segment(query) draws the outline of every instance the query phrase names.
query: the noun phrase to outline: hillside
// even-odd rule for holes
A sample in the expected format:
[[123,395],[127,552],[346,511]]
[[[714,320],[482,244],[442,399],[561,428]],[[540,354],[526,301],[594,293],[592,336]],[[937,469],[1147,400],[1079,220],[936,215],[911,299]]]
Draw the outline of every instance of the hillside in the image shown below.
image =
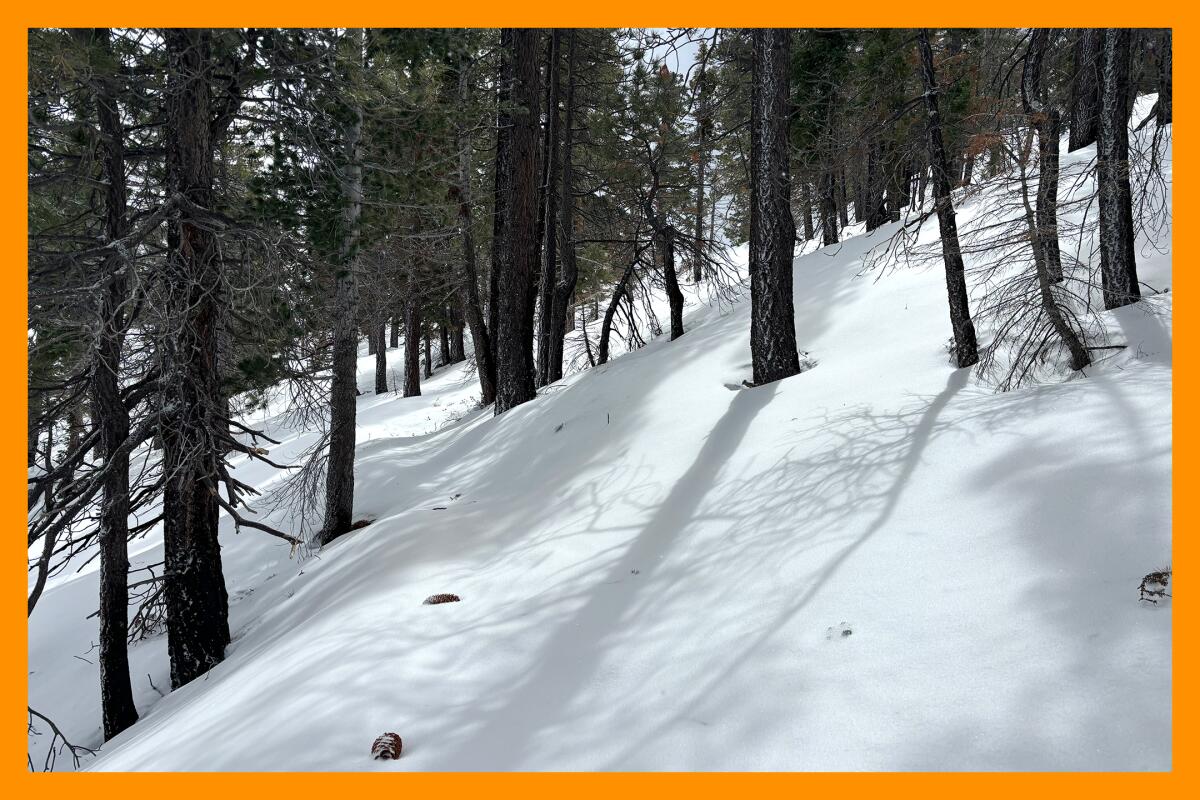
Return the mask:
[[[1171,768],[1171,607],[1138,603],[1138,582],[1171,560],[1171,293],[1101,315],[1116,345],[1082,376],[1002,393],[947,361],[945,283],[939,265],[863,275],[863,255],[895,231],[891,226],[804,254],[795,261],[796,327],[812,369],[774,385],[741,388],[749,373],[748,296],[726,308],[692,300],[683,339],[658,339],[599,368],[574,373],[499,419],[474,408],[475,377],[462,365],[441,369],[417,398],[360,396],[356,514],[374,521],[315,555],[292,558],[287,545],[255,532],[223,531],[234,640],[226,661],[196,682],[160,699],[169,682],[163,636],[133,646],[131,674],[142,719],[85,765],[96,770],[1162,770]],[[95,634],[95,565],[50,585],[30,622],[30,699],[87,745],[99,742],[97,669],[86,654]],[[1138,272],[1153,287],[1170,286],[1170,231],[1161,242],[1145,242]],[[296,458],[313,439],[280,414],[255,420],[284,442],[271,457]],[[400,733],[406,749],[398,762],[370,761],[370,741],[385,730]],[[268,491],[282,477],[259,464],[244,464],[237,477]],[[134,567],[161,559],[154,535],[132,546]],[[429,607],[421,600],[437,592],[456,592],[463,602]],[[372,360],[360,359],[361,387],[370,389]],[[964,197],[964,220],[989,199]]]

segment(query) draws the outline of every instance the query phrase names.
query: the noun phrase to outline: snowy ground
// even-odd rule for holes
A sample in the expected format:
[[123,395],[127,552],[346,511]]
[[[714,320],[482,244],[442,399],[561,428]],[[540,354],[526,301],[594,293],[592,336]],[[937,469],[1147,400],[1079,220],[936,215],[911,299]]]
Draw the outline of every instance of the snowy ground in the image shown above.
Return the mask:
[[[1171,549],[1171,294],[1104,315],[1113,342],[1130,344],[1080,378],[999,394],[947,363],[945,285],[939,267],[858,278],[863,254],[891,232],[887,228],[796,260],[797,339],[817,365],[805,374],[757,389],[738,388],[749,375],[748,300],[727,309],[694,305],[680,341],[657,340],[600,368],[572,375],[499,419],[471,409],[477,384],[461,365],[438,371],[420,399],[360,397],[356,514],[377,520],[309,559],[290,559],[287,545],[252,531],[223,534],[234,644],[209,676],[161,699],[168,672],[163,637],[139,643],[130,654],[140,721],[86,765],[103,770],[1161,770],[1171,768],[1171,607],[1138,603],[1141,576],[1169,564]],[[99,743],[98,674],[89,646],[95,639],[95,569],[50,584],[29,624],[30,701],[85,745]],[[1152,286],[1170,285],[1169,230],[1155,254],[1144,241],[1141,278]],[[385,730],[404,737],[404,757],[395,763],[369,760],[370,743]],[[294,431],[272,457],[299,454],[313,435]],[[248,463],[237,476],[266,488],[279,476]],[[426,607],[421,600],[437,591],[460,594],[462,603]],[[160,560],[160,544],[148,537],[134,565]],[[359,377],[368,390],[373,360],[362,358]]]

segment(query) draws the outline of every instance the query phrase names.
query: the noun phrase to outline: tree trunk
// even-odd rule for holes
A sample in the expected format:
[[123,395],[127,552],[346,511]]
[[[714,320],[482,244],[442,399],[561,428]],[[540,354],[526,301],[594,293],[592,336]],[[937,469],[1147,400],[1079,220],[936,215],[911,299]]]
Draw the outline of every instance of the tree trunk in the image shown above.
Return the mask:
[[562,265],[562,273],[557,282],[553,296],[550,341],[546,382],[552,383],[561,379],[563,371],[563,352],[566,321],[569,317],[568,306],[577,284],[578,268],[574,242],[575,210],[573,152],[577,73],[576,49],[577,45],[577,30],[571,29],[568,34],[567,61],[567,81],[565,101],[565,116],[562,134],[561,181],[561,196],[559,202],[558,234]]
[[[505,267],[505,254],[508,250],[510,211],[508,206],[512,173],[512,152],[513,118],[511,103],[514,75],[512,28],[502,28],[500,32],[499,67],[497,78],[497,132],[493,173],[494,177],[493,230],[488,278],[488,318],[486,328],[489,334],[487,342],[490,350],[491,394],[494,400],[498,361],[498,337],[500,326],[500,280]],[[485,389],[483,393],[486,399],[490,392]],[[535,107],[531,103],[526,111]]]
[[[332,379],[330,393],[330,442],[327,461],[324,523],[318,540],[324,544],[349,531],[352,524],[355,479],[354,470],[356,431],[358,332],[355,322],[357,316],[358,290],[355,272],[359,238],[359,223],[363,198],[361,147],[363,116],[361,108],[352,107],[350,121],[344,133],[345,163],[341,188],[344,196],[342,243],[336,268],[333,311]],[[355,47],[355,61],[361,59],[364,34],[361,29],[352,29],[346,33]]]
[[[438,323],[439,337],[439,361],[437,365],[439,367],[445,366],[451,363],[450,348],[450,339],[448,322],[445,319]],[[448,308],[445,312],[445,316],[448,320],[449,313]]]
[[380,322],[374,332],[374,337],[376,341],[375,378],[375,394],[386,394],[388,390],[387,383],[387,359],[385,343],[386,331],[386,322]]
[[449,306],[449,339],[449,363],[458,363],[465,360],[464,320],[460,299],[456,296],[451,299]]
[[751,299],[751,340],[753,384],[761,385],[797,374],[800,370],[796,343],[793,298],[793,259],[795,240],[795,226],[790,207],[791,185],[789,166],[788,132],[790,49],[792,31],[785,29],[755,29],[752,33],[754,58],[751,109],[750,255]]
[[660,239],[663,262],[665,288],[668,297],[670,309],[670,340],[674,340],[684,335],[683,316],[684,297],[679,286],[675,263],[675,228],[670,225],[665,225]]
[[629,281],[637,265],[640,254],[635,254],[626,267],[614,288],[610,301],[606,308],[602,323],[598,346],[598,355],[597,364],[602,365],[606,363],[609,357],[609,343],[613,319],[622,299],[627,295],[627,289]]
[[424,363],[424,378],[428,379],[432,377],[433,373],[432,350],[431,344],[430,325],[425,325],[423,331]]
[[389,348],[394,349],[399,348],[399,341],[401,322],[400,315],[393,315],[390,319]]
[[1037,135],[1039,158],[1039,175],[1035,216],[1037,231],[1035,247],[1039,247],[1047,276],[1051,283],[1058,283],[1063,280],[1057,220],[1057,192],[1059,177],[1059,154],[1060,120],[1058,109],[1049,108],[1044,99],[1042,85],[1042,63],[1053,32],[1046,29],[1034,29],[1031,33],[1024,63],[1021,86],[1023,109]]
[[1048,267],[1044,238],[1044,231],[1039,229],[1037,216],[1029,201],[1028,180],[1028,166],[1031,147],[1027,140],[1018,163],[1022,199],[1027,227],[1033,248],[1035,269],[1040,301],[1044,313],[1061,341],[1068,349],[1072,356],[1071,366],[1073,370],[1080,370],[1089,364],[1091,359],[1079,336],[1071,326],[1053,294],[1053,283]]
[[1102,39],[1100,104],[1097,143],[1097,174],[1099,206],[1101,271],[1105,309],[1112,309],[1135,302],[1141,298],[1137,274],[1128,155],[1128,125],[1130,114],[1130,29],[1106,29]]
[[[473,222],[472,218],[471,161],[472,144],[468,129],[460,122],[457,132],[459,155],[458,198],[458,214],[462,247],[461,271],[457,291],[467,324],[470,328],[481,394],[480,403],[485,406],[495,401],[495,370],[494,351],[489,331],[496,329],[486,324],[479,292]],[[464,63],[460,62],[459,73],[459,101],[465,108],[469,100],[469,85]],[[493,230],[492,269],[493,277],[497,275],[498,234]],[[490,312],[495,311],[495,295],[493,291]],[[499,140],[496,167],[500,167]],[[497,177],[496,186],[501,183]]]
[[820,206],[820,215],[823,245],[828,246],[838,242],[837,216],[837,208],[834,173],[828,169],[822,172],[821,181]]
[[507,170],[506,223],[503,258],[498,290],[498,317],[496,331],[497,380],[495,411],[498,415],[535,397],[533,366],[531,355],[532,307],[530,302],[537,263],[537,184],[536,132],[537,128],[538,76],[536,57],[538,32],[534,29],[509,29],[509,58],[514,74],[511,97],[513,109],[510,142],[511,155],[507,165],[496,165]]
[[1073,49],[1073,70],[1071,88],[1068,153],[1094,143],[1097,139],[1100,98],[1100,76],[1101,52],[1105,29],[1081,29],[1076,31]]
[[405,302],[405,359],[404,370],[405,376],[403,397],[421,396],[421,368],[422,326],[421,303],[413,289],[413,283],[410,279],[409,292]]
[[935,203],[937,211],[946,277],[951,325],[953,330],[956,365],[961,368],[973,365],[978,362],[978,349],[975,331],[970,313],[965,276],[965,270],[958,238],[945,150],[943,142],[932,51],[926,29],[921,28],[918,36],[927,119],[927,130]]
[[846,174],[844,166],[838,170],[837,193],[837,209],[840,228],[844,229],[849,226],[848,207],[848,193],[846,183]]
[[1158,45],[1157,71],[1158,75],[1158,90],[1159,94],[1156,106],[1157,114],[1156,122],[1160,126],[1171,124],[1173,107],[1172,94],[1172,44],[1173,32],[1170,28],[1157,33]]
[[213,68],[210,31],[200,29],[166,29],[163,35],[167,50],[166,127],[168,193],[182,195],[188,207],[168,222],[168,256],[164,267],[170,325],[165,335],[162,384],[167,417],[163,423],[163,469],[164,589],[172,688],[177,688],[197,678],[223,659],[229,641],[228,598],[223,578],[218,530],[217,477],[223,452],[215,438],[223,424],[224,403],[218,357],[224,300],[221,267],[214,233],[196,214],[214,207],[210,75]]
[[1053,293],[1053,284],[1062,281],[1056,210],[1058,177],[1059,117],[1057,109],[1048,109],[1043,99],[1041,79],[1042,63],[1052,32],[1045,29],[1033,29],[1024,63],[1021,88],[1023,108],[1038,139],[1039,161],[1039,176],[1036,211],[1030,207],[1027,176],[1029,145],[1024,148],[1020,170],[1022,197],[1033,250],[1042,307],[1057,334],[1072,356],[1072,369],[1079,370],[1090,364],[1090,356],[1076,332],[1068,322]]
[[557,275],[558,204],[561,185],[560,163],[559,72],[561,56],[561,30],[553,29],[550,34],[547,82],[546,132],[544,154],[545,167],[542,189],[543,196],[542,265],[539,288],[540,302],[540,316],[537,343],[537,386],[549,383],[551,339],[560,333],[561,326],[555,329],[553,308]]
[[881,144],[877,137],[872,139],[868,146],[866,192],[865,200],[866,206],[866,226],[867,232],[871,232],[887,222],[884,187],[885,183],[885,171],[883,167],[881,152]]
[[[100,452],[105,468],[101,492],[99,528],[100,558],[100,634],[99,653],[103,730],[105,742],[132,725],[138,718],[131,687],[128,656],[128,577],[129,455],[122,447],[130,434],[129,416],[120,392],[121,347],[129,324],[123,307],[128,296],[129,282],[126,263],[120,254],[112,254],[104,262],[103,285],[90,386],[94,421],[100,432]],[[119,91],[108,66],[112,58],[109,30],[103,29],[77,34],[95,46],[102,62],[93,81],[94,101],[99,125],[105,190],[105,238],[112,242],[127,235],[124,136],[117,96]]]
[[812,211],[812,200],[809,182],[805,180],[801,182],[801,201],[803,228],[803,239],[806,243],[814,238],[814,223]]

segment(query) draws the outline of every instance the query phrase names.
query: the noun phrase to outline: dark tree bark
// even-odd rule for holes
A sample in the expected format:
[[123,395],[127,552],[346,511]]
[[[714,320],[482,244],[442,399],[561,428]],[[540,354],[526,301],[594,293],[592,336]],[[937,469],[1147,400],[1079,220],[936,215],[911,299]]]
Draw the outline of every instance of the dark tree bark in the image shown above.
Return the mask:
[[[99,319],[90,382],[94,421],[100,431],[100,452],[105,468],[101,491],[99,530],[100,554],[100,644],[99,657],[104,741],[108,741],[138,720],[131,687],[128,656],[128,576],[129,454],[122,446],[130,435],[129,415],[119,391],[122,344],[129,324],[123,308],[130,287],[125,262],[120,254],[112,254],[104,263]],[[107,65],[113,60],[108,29],[81,30],[74,33],[97,50],[102,64],[91,84],[100,134],[101,158],[104,180],[105,236],[110,242],[122,239],[127,234],[124,132],[120,117],[117,85]]]
[[386,333],[386,322],[380,322],[373,333],[376,341],[375,378],[375,394],[384,394],[388,392],[387,381],[387,360],[385,343]]
[[679,286],[675,262],[675,241],[676,231],[674,227],[668,224],[664,226],[660,241],[660,247],[662,255],[665,287],[669,302],[670,312],[670,340],[676,340],[684,334],[683,317],[684,297]]
[[399,341],[401,322],[401,315],[393,315],[390,319],[389,344],[390,349],[394,349],[399,347]]
[[1157,44],[1157,59],[1158,89],[1159,95],[1156,105],[1157,125],[1171,124],[1173,107],[1172,92],[1172,43],[1173,33],[1171,29],[1166,29],[1156,34]]
[[577,30],[571,29],[568,33],[566,90],[562,139],[561,176],[558,228],[559,245],[561,252],[562,272],[555,287],[552,306],[551,332],[546,383],[552,383],[562,378],[565,322],[570,318],[568,307],[578,281],[578,268],[574,243],[575,209],[573,153],[577,74]]
[[449,363],[458,363],[465,360],[464,319],[461,304],[458,298],[454,296],[449,305]]
[[1059,305],[1053,293],[1053,284],[1062,281],[1056,212],[1058,172],[1059,122],[1058,110],[1047,107],[1043,97],[1041,76],[1044,54],[1055,32],[1045,29],[1034,29],[1031,33],[1024,64],[1021,87],[1023,107],[1038,141],[1039,171],[1036,210],[1030,207],[1027,183],[1028,144],[1024,149],[1020,172],[1022,197],[1033,250],[1042,307],[1057,334],[1072,356],[1072,369],[1079,370],[1091,363],[1090,355]]
[[820,205],[820,215],[823,245],[828,246],[838,242],[837,214],[837,204],[835,190],[835,179],[834,174],[831,170],[827,170],[822,173],[821,180]]
[[615,286],[612,295],[604,313],[598,345],[598,355],[597,364],[602,365],[606,363],[609,357],[609,343],[614,316],[622,299],[628,295],[629,282],[641,256],[642,251],[638,250],[630,260]]
[[793,298],[793,258],[795,242],[795,226],[790,207],[791,185],[789,166],[788,134],[790,47],[792,31],[785,29],[755,29],[752,33],[754,58],[751,106],[750,260],[751,294],[751,347],[754,385],[761,385],[797,374],[800,370],[796,343]]
[[1034,29],[1031,33],[1022,76],[1022,95],[1023,109],[1037,135],[1039,158],[1039,175],[1036,208],[1037,246],[1050,282],[1057,283],[1063,281],[1057,219],[1057,192],[1059,177],[1059,149],[1060,119],[1058,110],[1048,106],[1043,95],[1042,78],[1042,66],[1046,50],[1055,31],[1046,29]]
[[814,238],[814,223],[812,209],[812,200],[809,182],[805,180],[801,182],[801,204],[803,227],[803,240],[806,242]]
[[[344,204],[342,242],[336,267],[333,310],[332,376],[330,394],[330,441],[327,459],[324,521],[319,539],[322,545],[349,531],[352,524],[355,479],[354,472],[356,428],[358,335],[356,324],[358,297],[356,266],[359,237],[359,223],[363,198],[361,151],[363,115],[361,107],[351,107],[351,121],[345,131],[342,189]],[[356,45],[358,54],[362,52],[363,32],[359,29],[353,29],[347,34]]]
[[164,343],[162,386],[168,412],[162,426],[164,490],[164,590],[172,688],[177,688],[197,678],[224,658],[224,649],[229,642],[228,599],[222,571],[218,527],[217,478],[223,449],[215,437],[225,424],[218,357],[224,300],[221,270],[214,233],[197,214],[215,207],[213,187],[212,102],[209,80],[213,69],[210,32],[202,29],[168,29],[163,32],[167,53],[166,126],[168,194],[182,196],[186,207],[168,223],[168,255],[164,269],[171,328]]
[[975,330],[970,314],[964,267],[957,231],[938,105],[938,92],[932,52],[927,31],[921,28],[918,35],[927,119],[927,132],[935,201],[946,273],[950,318],[954,337],[955,361],[959,368],[970,366],[978,362],[978,349]]
[[[438,367],[446,366],[451,363],[450,356],[450,339],[448,322],[444,320],[438,324],[439,338],[439,346]],[[444,313],[448,319],[449,313],[448,308]]]
[[[481,394],[480,403],[485,406],[495,401],[495,369],[494,350],[490,333],[494,328],[494,320],[490,327],[485,321],[483,306],[480,298],[472,215],[471,166],[472,143],[468,129],[460,122],[457,132],[459,156],[458,184],[455,190],[457,196],[462,258],[457,292],[467,323],[470,328]],[[465,107],[469,98],[469,84],[464,66],[460,62],[458,91],[460,101]],[[498,277],[497,265],[499,234],[493,230],[491,278]],[[490,314],[497,310],[494,289],[491,294]],[[495,167],[499,169],[501,165],[499,140]],[[497,176],[496,187],[500,187],[501,181]],[[500,217],[498,209],[496,219]]]
[[368,350],[368,355],[375,355],[377,351],[378,346],[375,328],[372,326],[365,331],[367,340]]
[[884,188],[885,182],[885,172],[881,152],[881,144],[876,136],[868,145],[867,172],[864,201],[866,206],[865,211],[866,231],[870,232],[884,225],[887,221],[887,217]]
[[559,66],[561,59],[561,30],[553,29],[550,34],[547,74],[547,96],[544,159],[545,164],[542,192],[541,272],[539,290],[541,310],[537,341],[537,386],[549,383],[551,339],[562,329],[554,329],[553,308],[555,288],[557,281],[557,246],[559,193],[561,188],[561,169],[559,97]]
[[837,193],[837,209],[840,228],[844,229],[849,226],[848,207],[848,194],[846,182],[846,172],[844,166],[838,170]]
[[1141,298],[1137,274],[1128,155],[1128,125],[1130,114],[1130,47],[1131,31],[1127,29],[1107,29],[1102,37],[1100,103],[1097,138],[1097,174],[1099,206],[1101,271],[1105,309],[1112,309],[1132,303]]
[[499,313],[495,331],[497,375],[495,413],[498,415],[535,397],[531,342],[533,324],[531,300],[537,264],[537,145],[538,71],[536,59],[538,32],[533,29],[509,29],[508,39],[510,43],[508,59],[513,68],[512,101],[513,108],[508,165],[496,165],[507,170],[506,228],[497,302]]
[[422,330],[421,302],[412,287],[412,282],[410,279],[410,287],[404,310],[405,328],[405,358],[404,371],[405,375],[403,397],[421,396],[421,364]]
[[[499,65],[497,80],[497,131],[493,174],[494,178],[493,224],[490,265],[488,275],[488,316],[486,328],[489,334],[487,342],[490,349],[492,396],[494,400],[496,378],[500,308],[500,278],[504,270],[505,254],[509,247],[508,242],[510,211],[508,204],[512,174],[512,150],[513,116],[511,112],[511,101],[514,75],[512,29],[503,27],[500,32]],[[490,393],[484,388],[484,397]]]
[[867,186],[869,182],[870,172],[869,168],[870,160],[869,149],[866,160],[867,165],[866,171],[867,175],[864,179],[864,171],[862,167],[855,171],[854,198],[854,223],[865,223],[868,218]]
[[1095,142],[1097,138],[1100,101],[1100,76],[1101,54],[1104,29],[1081,29],[1074,32],[1072,77],[1068,151],[1072,152]]
[[430,326],[426,325],[423,330],[424,364],[424,378],[428,379],[432,377],[433,373],[432,350],[430,330]]

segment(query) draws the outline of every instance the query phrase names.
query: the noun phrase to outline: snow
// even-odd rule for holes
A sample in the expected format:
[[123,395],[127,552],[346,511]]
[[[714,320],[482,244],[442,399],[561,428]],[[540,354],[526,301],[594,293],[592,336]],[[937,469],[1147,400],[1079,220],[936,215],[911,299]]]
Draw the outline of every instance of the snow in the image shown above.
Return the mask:
[[[1171,294],[1102,315],[1113,342],[1130,344],[1075,378],[1000,393],[948,363],[945,285],[940,265],[860,276],[863,256],[895,228],[802,254],[794,264],[797,340],[816,365],[799,376],[755,389],[739,388],[750,373],[748,297],[724,308],[693,301],[680,340],[660,338],[601,367],[573,374],[500,418],[472,408],[478,385],[463,365],[440,369],[419,398],[360,396],[356,516],[376,519],[313,557],[290,559],[288,546],[254,531],[222,533],[234,639],[226,660],[202,679],[160,698],[168,685],[164,636],[131,648],[134,695],[143,718],[85,765],[94,770],[1163,770],[1171,769],[1171,605],[1138,602],[1141,577],[1171,562]],[[83,744],[99,745],[98,671],[87,651],[95,636],[96,565],[50,584],[29,623],[30,702]],[[1141,278],[1157,288],[1170,284],[1170,233],[1142,247]],[[289,430],[277,407],[255,420],[288,437],[271,458],[295,458],[315,434]],[[371,761],[371,742],[386,730],[404,737],[399,761]],[[248,462],[237,477],[269,489],[280,476]],[[154,534],[137,550],[134,566],[162,558]],[[374,359],[363,355],[359,385],[369,391]],[[424,597],[457,593],[460,603],[422,605]]]

